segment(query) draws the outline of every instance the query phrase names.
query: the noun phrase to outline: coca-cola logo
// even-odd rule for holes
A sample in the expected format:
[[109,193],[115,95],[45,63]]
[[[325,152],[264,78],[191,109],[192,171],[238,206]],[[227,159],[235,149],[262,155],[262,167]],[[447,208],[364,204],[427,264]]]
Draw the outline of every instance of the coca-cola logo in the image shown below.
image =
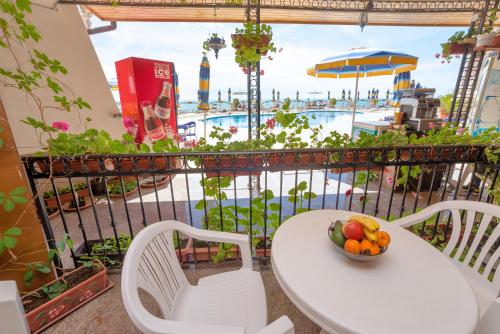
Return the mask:
[[156,63],[155,61],[154,66],[154,77],[158,79],[170,79],[170,70],[168,64],[160,63]]

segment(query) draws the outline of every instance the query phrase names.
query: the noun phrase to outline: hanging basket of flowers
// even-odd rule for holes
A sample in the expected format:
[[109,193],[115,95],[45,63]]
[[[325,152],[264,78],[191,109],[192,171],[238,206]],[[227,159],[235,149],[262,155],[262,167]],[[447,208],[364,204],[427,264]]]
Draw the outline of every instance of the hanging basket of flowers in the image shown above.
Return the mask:
[[249,64],[254,65],[260,61],[261,57],[266,56],[270,52],[275,52],[276,48],[272,40],[272,27],[265,24],[258,24],[254,22],[249,22],[244,24],[243,29],[237,28],[234,34],[231,35],[232,41],[232,45],[235,50],[235,61],[241,66],[245,67]]
[[215,54],[215,57],[217,60],[219,51],[220,50],[227,47],[224,39],[223,37],[219,37],[217,33],[212,33],[210,37],[203,43],[203,48],[207,53],[211,50],[213,50]]

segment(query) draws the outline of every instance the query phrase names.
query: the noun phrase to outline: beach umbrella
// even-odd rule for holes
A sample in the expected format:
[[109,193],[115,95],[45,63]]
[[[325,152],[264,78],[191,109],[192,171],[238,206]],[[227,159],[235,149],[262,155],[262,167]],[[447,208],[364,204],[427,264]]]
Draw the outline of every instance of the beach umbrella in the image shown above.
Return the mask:
[[342,92],[342,100],[345,100],[345,89],[343,89]]
[[421,86],[420,82],[418,82],[415,88],[420,89],[421,87]]
[[330,100],[330,97],[331,95],[329,90],[327,94],[327,99]]
[[173,76],[174,86],[175,96],[176,106],[180,105],[179,104],[179,93],[180,91],[179,86],[178,75],[176,71],[174,71]]
[[410,72],[403,72],[395,76],[393,86],[393,92],[392,105],[395,106],[399,106],[399,102],[402,96],[402,90],[407,89],[410,87]]
[[299,92],[297,89],[296,95],[296,99],[298,102],[299,98]]
[[210,68],[208,58],[204,55],[201,62],[200,66],[199,79],[198,102],[198,109],[204,112],[204,136],[206,139],[206,111],[209,110],[209,90]]
[[348,90],[348,100],[351,100],[351,90]]
[[371,92],[369,89],[368,92],[367,99],[370,100],[371,100]]
[[[329,57],[318,63],[306,71],[310,75],[319,78],[356,78],[355,89],[357,93],[359,77],[367,77],[385,75],[393,75],[414,70],[418,61],[418,57],[412,56],[403,52],[388,50],[361,48],[355,48]],[[352,124],[355,120],[356,102],[355,100],[352,117]]]
[[359,100],[360,96],[360,92],[358,89],[357,96],[357,100]]
[[376,92],[376,98],[378,101],[379,97],[379,89],[377,89]]
[[275,96],[275,90],[273,87],[272,92],[272,100],[273,102],[276,101]]
[[371,100],[374,100],[376,97],[376,92],[374,88],[372,88],[371,95]]
[[277,101],[280,101],[280,92],[278,89],[277,94]]
[[389,100],[390,98],[390,91],[391,90],[387,89],[386,96],[386,100]]
[[228,102],[230,105],[232,101],[231,98],[231,88],[229,88],[228,91]]
[[222,101],[221,96],[221,92],[222,91],[218,90],[218,103],[221,103]]

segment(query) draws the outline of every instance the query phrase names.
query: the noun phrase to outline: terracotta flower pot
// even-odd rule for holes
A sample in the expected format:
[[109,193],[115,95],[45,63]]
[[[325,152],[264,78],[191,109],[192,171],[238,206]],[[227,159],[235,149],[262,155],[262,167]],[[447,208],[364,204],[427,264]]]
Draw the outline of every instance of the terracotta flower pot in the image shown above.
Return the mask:
[[[141,182],[141,179],[139,183],[141,188],[154,188],[156,183],[156,187],[160,187],[166,184],[170,181],[171,176],[169,175],[160,175],[162,176],[157,176],[156,181],[156,182],[153,182],[153,180],[149,183]],[[163,177],[163,180],[159,180],[159,177]],[[150,177],[152,178],[152,176],[147,176],[148,178]]]
[[[359,151],[357,159],[356,158],[356,153],[353,151],[345,151],[342,161],[343,164],[363,164],[367,162],[369,155],[367,151]],[[335,174],[350,172],[356,170],[356,172],[363,171],[372,170],[377,171],[381,168],[377,166],[372,167],[364,166],[347,166],[340,168],[331,168],[331,172]]]
[[[188,259],[194,261],[194,260],[204,262],[211,261],[213,256],[217,254],[219,250],[219,246],[209,246],[211,247],[200,245],[200,241],[197,241],[194,246],[194,248],[192,244],[187,250],[186,257],[187,255]],[[238,247],[234,246],[227,252],[232,253],[230,257],[227,253],[225,260],[235,259],[238,253]]]
[[281,165],[290,166],[298,166],[321,165],[326,162],[326,154],[320,152],[311,154],[305,153],[300,154],[288,153],[283,155],[276,153],[269,155],[268,162],[269,166],[276,167]]
[[[244,156],[239,156],[235,157],[229,156],[221,156],[218,162],[215,157],[210,156],[206,156],[202,158],[203,168],[208,169],[214,169],[218,168],[223,169],[231,169],[258,168],[263,166],[263,156],[252,156],[248,157]],[[237,175],[235,176],[252,175],[259,175],[263,172],[261,170],[251,171],[238,170],[234,172],[232,171],[220,171],[220,176],[230,176]],[[206,172],[207,177],[216,177],[218,174],[215,170]]]
[[[77,211],[77,208],[71,206],[72,202],[70,201],[68,202],[67,202],[62,205],[62,209],[66,212],[73,212]],[[90,198],[88,197],[84,197],[85,203],[84,205],[79,205],[78,210],[81,210],[79,211],[89,208],[91,205],[92,207],[92,202]]]
[[82,276],[88,274],[89,268],[83,266],[78,268],[58,279],[53,281],[46,285],[47,286],[59,281],[74,282],[75,285],[71,287],[58,296],[32,309],[29,308],[29,302],[31,302],[40,295],[44,295],[41,288],[25,295],[22,299],[25,309],[29,310],[26,316],[30,329],[33,334],[39,333],[67,315],[112,287],[114,285],[108,279],[107,270],[101,262],[97,260],[97,265],[101,269],[89,277]]
[[[142,158],[136,159],[137,167],[138,171],[139,170],[145,171],[153,169],[161,169],[180,168],[180,160],[177,158],[170,158],[168,159],[164,157],[155,157],[153,160],[153,165],[150,164],[151,160],[146,158]],[[133,159],[125,158],[120,160],[119,164],[122,171],[130,171],[134,170],[134,166]]]
[[[109,193],[110,198],[122,198],[123,196],[123,194],[121,193]],[[125,196],[126,198],[134,194],[138,189],[138,185],[137,187],[130,191],[125,193]]]

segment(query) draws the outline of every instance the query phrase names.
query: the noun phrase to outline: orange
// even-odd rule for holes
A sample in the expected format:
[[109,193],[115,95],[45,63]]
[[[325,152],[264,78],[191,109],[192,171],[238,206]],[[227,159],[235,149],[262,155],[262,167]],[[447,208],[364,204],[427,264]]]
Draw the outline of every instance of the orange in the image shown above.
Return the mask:
[[365,252],[370,252],[370,250],[372,246],[372,242],[367,239],[363,239],[360,244],[360,251],[364,253]]
[[345,241],[344,245],[344,249],[349,252],[357,254],[359,254],[360,250],[360,245],[358,241],[353,239],[349,239]]
[[378,231],[376,232],[377,238],[377,243],[379,247],[384,248],[388,246],[391,240],[390,236],[387,232],[383,231]]
[[376,255],[380,254],[380,249],[376,242],[373,242],[371,247],[370,250],[370,255]]

